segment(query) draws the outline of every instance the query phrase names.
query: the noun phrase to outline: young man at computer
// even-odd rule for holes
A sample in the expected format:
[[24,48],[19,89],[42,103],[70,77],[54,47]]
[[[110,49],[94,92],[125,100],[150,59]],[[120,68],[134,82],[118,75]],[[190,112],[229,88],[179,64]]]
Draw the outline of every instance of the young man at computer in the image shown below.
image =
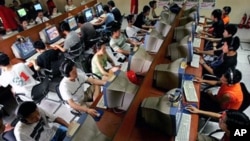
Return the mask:
[[[220,129],[225,132],[221,140],[219,141],[235,141],[236,136],[234,136],[236,130],[245,129],[248,131],[249,131],[250,127],[250,121],[248,116],[242,112],[241,111],[231,110],[227,110],[221,113],[217,113],[204,110],[197,109],[196,107],[190,105],[186,107],[187,110],[194,114],[205,115],[205,116],[217,119],[219,119],[219,125]],[[214,137],[203,134],[198,133],[197,140],[198,141],[218,141],[218,139],[214,138]],[[245,141],[249,139],[249,134],[245,134],[245,135],[243,138],[241,135],[240,139]]]
[[127,38],[122,34],[121,33],[121,29],[120,31],[121,26],[120,23],[116,22],[115,21],[112,25],[111,31],[112,37],[111,35],[111,39],[109,43],[110,45],[113,49],[115,51],[119,53],[121,53],[125,55],[129,55],[131,51],[132,47],[133,48],[132,46],[139,46],[143,43],[135,41],[134,41],[128,38]]
[[147,16],[149,16],[150,11],[150,7],[146,5],[143,7],[143,10],[137,17],[135,21],[134,26],[139,27],[137,28],[142,28],[147,30],[148,29],[152,29],[155,27],[153,26],[152,26],[150,21],[149,21]]
[[[61,81],[59,86],[59,90],[63,99],[68,103],[70,107],[78,111],[87,113],[94,117],[98,114],[96,110],[92,108],[89,108],[87,102],[91,102],[95,100],[100,93],[100,85],[103,85],[107,82],[103,80],[99,80],[91,77],[87,77],[85,73],[79,69],[77,69],[75,65],[72,61],[68,60],[66,60],[61,64],[60,69],[61,73],[65,76],[64,77]],[[85,92],[84,90],[84,82],[88,82],[92,84]]]
[[[20,120],[16,125],[14,129],[14,134],[16,138],[17,141],[55,141],[60,141],[64,139],[66,135],[67,129],[66,127],[69,127],[69,125],[64,119],[60,118],[48,113],[42,109],[38,107],[37,106],[34,102],[30,101],[25,101],[27,102],[24,102],[18,107],[17,112],[17,116],[18,116]],[[57,128],[48,124],[52,122],[57,123],[61,125],[61,126]]]
[[23,63],[20,63],[13,65],[10,61],[9,57],[4,53],[0,52],[0,67],[2,71],[2,72],[0,76],[0,85],[6,87],[9,85],[13,86],[12,87],[12,92],[15,94],[25,94],[25,95],[29,100],[31,96],[31,91],[33,87],[33,86],[37,84],[36,80],[32,76],[34,73],[30,68]]
[[123,17],[122,16],[120,11],[116,6],[115,8],[115,4],[113,0],[109,0],[108,3],[107,3],[110,9],[111,13],[113,13],[114,17],[117,22],[121,22]]
[[241,87],[240,82],[242,78],[242,75],[240,71],[236,69],[229,68],[222,76],[219,81],[211,80],[207,80],[200,78],[195,78],[196,82],[201,83],[205,83],[211,85],[216,85],[220,84],[220,87],[218,92],[215,96],[211,91],[203,92],[201,93],[200,102],[200,109],[209,111],[218,112],[225,110],[230,109],[238,110],[240,107],[242,103],[243,99],[243,93]]
[[[104,80],[108,80],[109,76],[113,74],[115,72],[120,69],[120,66],[115,66],[115,64],[111,57],[107,54],[106,49],[106,44],[108,41],[107,39],[103,38],[99,40],[95,47],[95,50],[96,52],[92,59],[91,64],[92,69],[92,73],[93,73],[101,77],[103,81]],[[108,61],[109,62],[110,62],[112,66],[110,69],[106,69]],[[109,73],[112,72],[112,74]]]
[[108,24],[114,21],[115,21],[115,17],[114,17],[113,13],[110,12],[108,5],[103,5],[103,12],[105,16],[102,16],[98,18],[98,21],[91,23],[95,26],[100,26],[104,24],[106,27],[104,28],[106,28]]
[[240,41],[238,37],[236,36],[230,40],[226,40],[221,50],[217,50],[213,52],[216,54],[221,54],[221,62],[217,62],[219,63],[213,66],[211,64],[210,66],[205,62],[203,58],[200,59],[200,63],[204,69],[204,70],[210,74],[214,75],[219,78],[229,69],[227,68],[234,68],[237,64],[237,49],[238,49],[240,45]]
[[49,20],[47,17],[45,17],[42,10],[38,10],[40,11],[37,11],[37,16],[35,20],[36,23],[38,24],[43,23]]

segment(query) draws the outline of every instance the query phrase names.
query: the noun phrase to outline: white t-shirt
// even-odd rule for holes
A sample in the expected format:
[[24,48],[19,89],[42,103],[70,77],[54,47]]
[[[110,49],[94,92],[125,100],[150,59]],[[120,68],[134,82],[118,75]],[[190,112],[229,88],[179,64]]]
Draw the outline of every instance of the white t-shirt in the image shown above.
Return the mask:
[[126,32],[128,37],[136,37],[137,35],[137,31],[138,33],[141,29],[137,27],[134,26],[130,27],[127,26],[126,28]]
[[16,93],[22,93],[26,95],[24,96],[31,97],[31,91],[34,85],[38,84],[37,83],[36,81],[32,76],[34,73],[30,68],[23,63],[19,63],[14,65],[13,65],[11,70],[9,71],[3,71],[2,69],[2,73],[0,77],[0,85],[4,86],[2,87],[6,87],[10,84],[15,92]]
[[125,42],[127,41],[127,39],[122,33],[117,39],[111,38],[110,42],[110,46],[115,50],[113,51],[117,51],[118,49],[127,50],[125,51],[130,51],[130,47],[131,48],[129,43]]
[[73,99],[74,102],[80,103],[84,98],[84,84],[87,80],[88,78],[84,72],[79,69],[77,69],[78,78],[74,81],[70,81],[67,77],[64,77],[60,83],[59,88],[62,98],[67,101],[67,100],[72,99]]
[[39,24],[45,22],[49,20],[48,18],[44,16],[42,19],[38,17],[36,17],[35,21]]
[[76,6],[74,5],[65,5],[65,11],[67,12],[72,10],[76,8]]
[[57,128],[55,127],[50,127],[48,123],[51,122],[53,122],[56,118],[54,115],[50,114],[39,108],[38,108],[41,118],[38,122],[31,124],[26,124],[19,121],[16,125],[14,129],[14,134],[16,138],[17,141],[50,141],[54,136],[56,132]]

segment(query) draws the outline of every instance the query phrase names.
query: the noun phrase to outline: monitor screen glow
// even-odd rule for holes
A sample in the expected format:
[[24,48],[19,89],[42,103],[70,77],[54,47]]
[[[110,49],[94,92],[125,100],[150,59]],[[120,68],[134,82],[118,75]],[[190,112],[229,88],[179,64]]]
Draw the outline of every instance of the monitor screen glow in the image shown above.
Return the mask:
[[19,9],[18,8],[17,12],[19,16],[19,17],[23,17],[27,15],[27,13],[25,9],[23,8]]
[[15,42],[14,44],[15,48],[18,53],[20,57],[20,58],[25,59],[26,59],[36,53],[36,51],[33,45],[33,42],[29,39],[31,38],[26,37],[24,42]]
[[84,15],[86,22],[88,22],[92,20],[93,18],[93,14],[91,9],[90,8],[86,10],[84,10]]
[[45,29],[46,37],[47,35],[48,41],[49,43],[54,42],[59,38],[60,38],[60,36],[59,32],[56,27],[57,26],[53,26],[47,29]]
[[102,16],[100,15],[103,14],[103,10],[101,2],[100,4],[96,5],[97,12],[98,16]]
[[77,23],[75,17],[70,17],[72,18],[68,18],[67,21],[69,25],[71,30],[75,30],[77,27]]
[[40,3],[38,3],[34,5],[34,9],[37,10],[35,11],[42,10],[42,7]]

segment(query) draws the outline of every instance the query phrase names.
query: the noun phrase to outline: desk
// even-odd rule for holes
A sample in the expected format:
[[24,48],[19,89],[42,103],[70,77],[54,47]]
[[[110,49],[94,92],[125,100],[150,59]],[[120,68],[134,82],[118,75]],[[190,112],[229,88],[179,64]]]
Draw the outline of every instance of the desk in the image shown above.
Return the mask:
[[83,113],[80,117],[78,121],[77,121],[80,125],[80,126],[72,137],[70,137],[66,136],[64,140],[65,141],[108,141],[112,140],[108,138],[103,134],[101,133],[96,124],[96,121],[89,115],[85,113]]
[[[116,141],[153,141],[151,140],[159,141],[174,140],[174,137],[169,137],[159,132],[137,124],[136,120],[138,109],[140,105],[144,98],[156,96],[161,96],[165,93],[162,91],[160,91],[152,87],[153,75],[154,69],[157,64],[166,63],[170,61],[164,58],[167,48],[167,47],[171,42],[173,38],[174,31],[174,27],[176,27],[177,26],[179,21],[177,19],[181,16],[182,12],[183,11],[181,11],[178,16],[177,16],[168,35],[165,39],[160,49],[156,55],[152,64],[147,74],[144,79],[142,84],[139,90],[131,104],[113,140]],[[190,141],[194,141],[196,140],[198,125],[198,115],[193,114],[192,117],[191,127],[192,129],[190,132]],[[201,76],[202,74],[202,68],[201,66],[197,69],[198,68],[187,67],[186,69],[186,73],[190,74],[194,74],[196,76]],[[200,86],[199,84],[195,84],[196,91],[198,95],[198,99],[199,98],[200,90]],[[201,45],[203,48],[204,42],[202,39]]]

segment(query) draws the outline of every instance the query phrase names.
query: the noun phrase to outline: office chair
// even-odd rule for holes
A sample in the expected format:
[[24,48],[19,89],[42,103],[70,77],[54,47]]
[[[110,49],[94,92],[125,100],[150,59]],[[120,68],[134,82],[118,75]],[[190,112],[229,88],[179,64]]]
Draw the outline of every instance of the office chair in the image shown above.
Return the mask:
[[46,97],[49,91],[49,86],[50,84],[48,76],[46,76],[41,82],[33,87],[31,93],[31,97],[34,102],[40,104],[42,100]]
[[14,128],[10,130],[3,133],[2,132],[2,136],[3,140],[8,141],[16,141],[16,139],[14,133]]
[[[243,96],[243,100],[241,105],[239,109],[238,110],[243,112],[245,110],[250,106],[250,94],[245,85],[243,82],[240,82],[240,85],[242,90]],[[212,118],[210,117],[208,118],[207,118],[204,124],[200,130],[199,129],[199,133],[203,133],[202,132],[205,128],[206,126]]]

